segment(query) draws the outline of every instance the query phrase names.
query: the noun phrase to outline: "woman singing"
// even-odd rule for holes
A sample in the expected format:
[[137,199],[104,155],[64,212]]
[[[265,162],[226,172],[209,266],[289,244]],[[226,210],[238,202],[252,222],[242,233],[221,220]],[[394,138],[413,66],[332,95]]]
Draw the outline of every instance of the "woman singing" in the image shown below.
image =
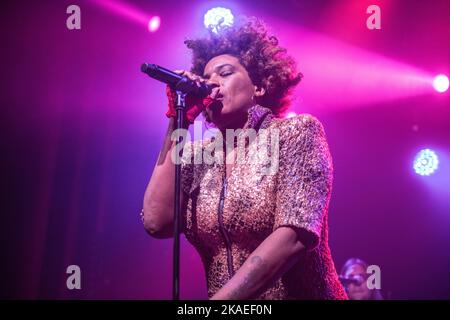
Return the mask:
[[[300,81],[303,74],[296,72],[296,63],[278,44],[277,38],[269,34],[263,23],[256,19],[249,19],[238,25],[221,28],[217,34],[211,32],[207,38],[184,41],[193,54],[193,63],[190,71],[176,71],[198,83],[206,82],[215,88],[205,100],[187,96],[187,123],[191,124],[202,111],[206,120],[218,129],[218,137],[226,137],[230,130],[235,130],[238,139],[253,129],[259,136],[263,131],[271,133],[267,144],[278,148],[269,152],[272,156],[278,154],[276,170],[267,173],[267,163],[240,163],[236,160],[240,145],[225,139],[220,148],[215,145],[214,158],[228,160],[196,163],[192,160],[222,139],[187,142],[182,160],[182,213],[183,232],[201,256],[207,278],[208,295],[212,299],[346,299],[346,295],[337,275],[328,244],[328,206],[331,193],[333,173],[332,162],[323,127],[317,119],[305,113],[292,118],[281,117],[289,105],[291,91]],[[174,91],[168,87],[169,107],[169,126],[165,141],[144,196],[142,216],[145,228],[152,237],[159,238],[171,238],[173,230],[174,166],[171,155],[176,143],[170,139],[174,128]],[[251,152],[252,141],[244,145],[244,154]]]

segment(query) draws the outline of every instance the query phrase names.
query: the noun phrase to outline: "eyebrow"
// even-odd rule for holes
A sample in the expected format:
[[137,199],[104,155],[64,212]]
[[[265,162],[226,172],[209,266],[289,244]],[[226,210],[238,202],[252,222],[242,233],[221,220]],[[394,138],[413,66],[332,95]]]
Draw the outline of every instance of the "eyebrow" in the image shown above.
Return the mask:
[[[214,70],[216,72],[217,72],[221,69],[227,66],[234,67],[232,64],[226,63],[215,67]],[[204,73],[203,78],[208,79],[210,78],[210,75],[206,74],[205,75]]]

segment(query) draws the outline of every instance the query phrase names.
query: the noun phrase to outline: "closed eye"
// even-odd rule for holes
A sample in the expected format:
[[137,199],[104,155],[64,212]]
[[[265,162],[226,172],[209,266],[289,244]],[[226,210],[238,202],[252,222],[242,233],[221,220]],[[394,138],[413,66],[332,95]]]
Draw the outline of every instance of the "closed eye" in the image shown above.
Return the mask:
[[220,76],[225,77],[230,75],[233,73],[230,71],[226,71],[228,72],[222,72],[220,75]]

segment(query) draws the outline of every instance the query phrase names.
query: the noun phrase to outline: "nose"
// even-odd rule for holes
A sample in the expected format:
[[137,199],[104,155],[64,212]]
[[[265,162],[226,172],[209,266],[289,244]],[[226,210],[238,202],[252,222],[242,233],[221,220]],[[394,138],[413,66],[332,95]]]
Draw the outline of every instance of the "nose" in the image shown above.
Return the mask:
[[206,82],[206,84],[211,86],[214,87],[219,87],[220,85],[218,82],[211,79],[208,79]]

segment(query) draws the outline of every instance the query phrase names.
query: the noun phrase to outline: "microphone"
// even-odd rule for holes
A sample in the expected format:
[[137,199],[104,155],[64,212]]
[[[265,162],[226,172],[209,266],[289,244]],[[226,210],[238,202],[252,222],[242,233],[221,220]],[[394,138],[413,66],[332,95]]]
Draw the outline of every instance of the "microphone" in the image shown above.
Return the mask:
[[205,97],[211,93],[214,86],[209,85],[205,83],[200,83],[198,86],[196,82],[184,76],[182,76],[172,71],[157,65],[145,63],[141,65],[141,71],[146,74],[155,79],[165,83],[177,90],[181,91],[186,94],[191,93],[195,95],[200,98]]

